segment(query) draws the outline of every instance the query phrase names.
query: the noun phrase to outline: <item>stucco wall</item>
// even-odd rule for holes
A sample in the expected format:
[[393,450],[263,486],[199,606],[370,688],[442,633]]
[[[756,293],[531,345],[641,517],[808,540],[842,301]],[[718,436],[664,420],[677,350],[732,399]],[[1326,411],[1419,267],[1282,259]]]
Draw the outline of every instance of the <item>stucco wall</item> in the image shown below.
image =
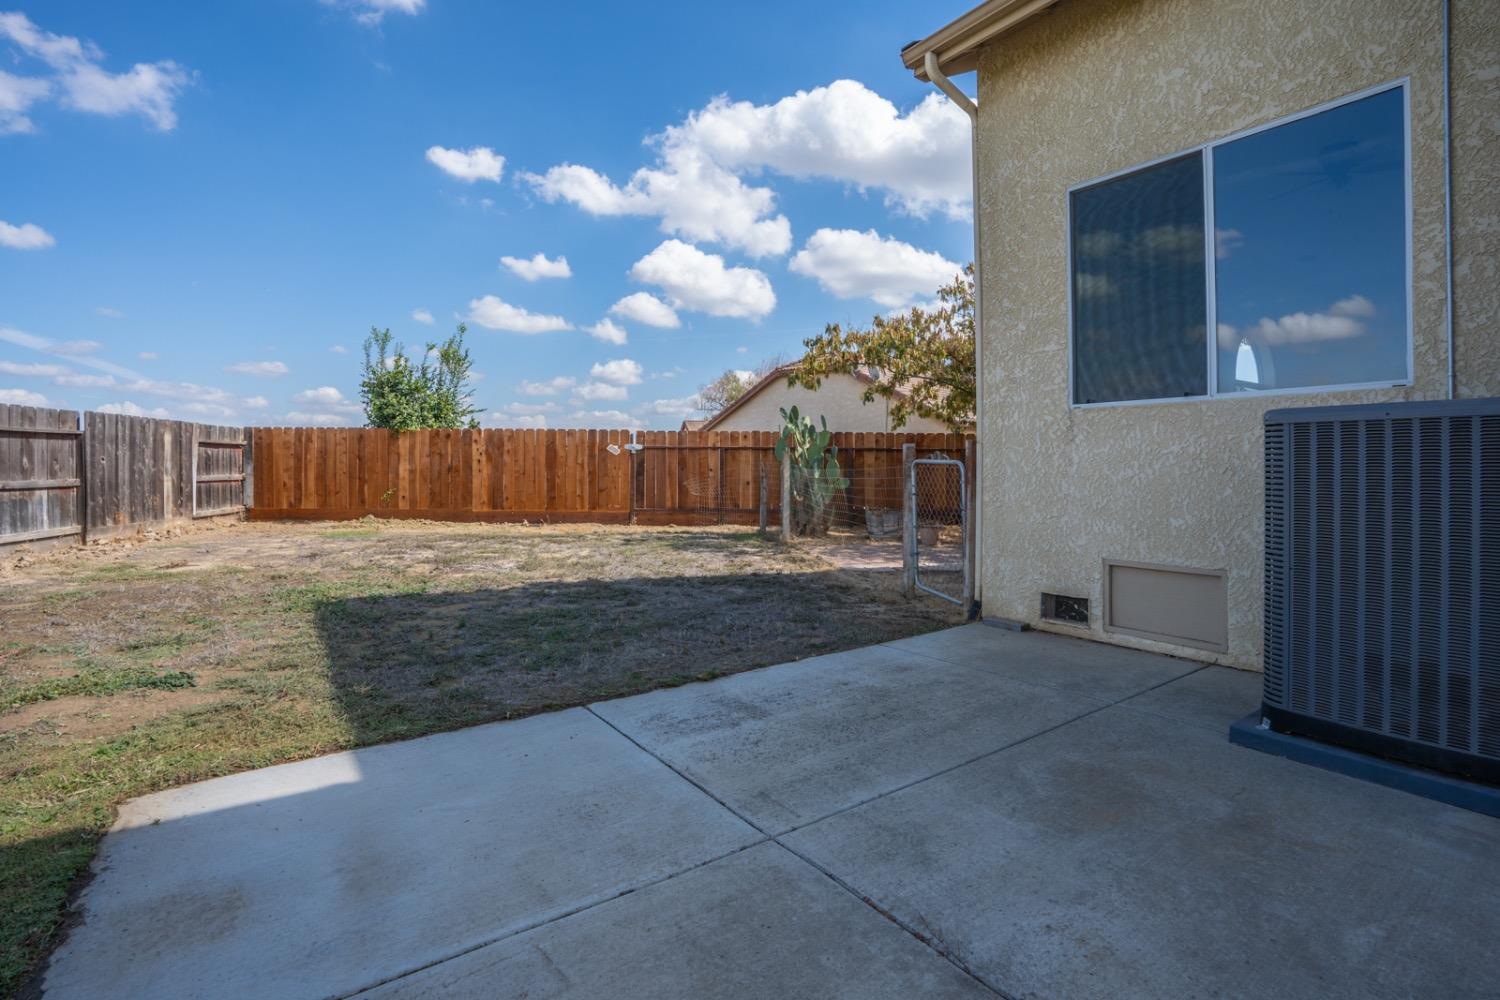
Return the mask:
[[1500,395],[1500,3],[1495,0],[1461,0],[1455,3],[1451,14],[1453,95],[1451,123],[1454,167],[1455,347],[1457,395],[1474,397]]
[[[730,431],[760,430],[775,431],[783,426],[778,409],[796,404],[801,411],[815,419],[825,415],[830,430],[837,432],[850,431],[879,432],[891,431],[887,401],[879,397],[867,405],[862,400],[865,384],[848,375],[836,375],[825,378],[816,393],[801,386],[787,387],[783,379],[763,390],[727,416],[723,422],[714,425],[713,430]],[[914,416],[899,430],[912,433],[947,432],[948,428],[941,422]]]
[[[1441,4],[1388,0],[1148,0],[1068,0],[993,46],[982,56],[979,82],[984,335],[983,613],[1068,631],[1039,621],[1039,593],[1047,591],[1091,597],[1093,637],[1259,669],[1262,625],[1262,414],[1267,408],[1441,397],[1445,391]],[[1069,409],[1065,190],[1071,185],[1251,127],[1402,77],[1410,77],[1412,107],[1414,387],[1402,389],[1208,400],[1088,409]],[[1462,386],[1500,388],[1496,341],[1495,214],[1494,29],[1499,2],[1455,0],[1457,26],[1489,43],[1465,43],[1468,79],[1457,77],[1460,141],[1467,142],[1457,214],[1470,220],[1464,241],[1475,255],[1456,297],[1468,302],[1459,358]],[[1103,558],[1228,570],[1230,652],[1220,655],[1104,633],[1099,618]]]

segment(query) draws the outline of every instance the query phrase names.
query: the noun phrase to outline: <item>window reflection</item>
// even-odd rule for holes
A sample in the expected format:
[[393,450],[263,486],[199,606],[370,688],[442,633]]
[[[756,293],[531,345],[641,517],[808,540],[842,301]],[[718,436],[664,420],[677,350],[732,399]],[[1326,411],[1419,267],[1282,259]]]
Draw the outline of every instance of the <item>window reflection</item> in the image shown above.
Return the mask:
[[1398,88],[1217,146],[1213,151],[1218,391],[1224,392],[1404,381],[1408,379],[1407,325],[1405,151],[1403,92]]
[[1194,153],[1080,190],[1072,195],[1074,398],[1079,403],[1166,398],[1206,394],[1207,388],[1205,245],[1202,154]]

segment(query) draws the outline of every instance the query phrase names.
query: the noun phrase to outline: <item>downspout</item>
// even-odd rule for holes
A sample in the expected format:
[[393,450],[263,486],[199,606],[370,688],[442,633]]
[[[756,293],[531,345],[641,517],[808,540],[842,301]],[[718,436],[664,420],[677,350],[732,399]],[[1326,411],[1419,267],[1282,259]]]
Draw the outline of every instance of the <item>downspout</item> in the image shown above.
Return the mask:
[[943,73],[936,54],[929,50],[924,56],[924,69],[929,80],[968,115],[971,123],[971,151],[973,234],[975,361],[975,430],[974,509],[971,513],[974,523],[974,549],[972,553],[973,605],[964,611],[973,618],[982,606],[983,577],[980,568],[984,549],[983,520],[983,458],[984,400],[982,352],[983,336],[982,313],[981,257],[982,247],[979,196],[979,125],[977,105]]
[[1447,398],[1455,398],[1456,378],[1455,374],[1454,261],[1454,247],[1452,197],[1453,168],[1452,162],[1451,121],[1452,89],[1451,85],[1451,0],[1443,0],[1443,111],[1444,209],[1446,246],[1445,263],[1446,296],[1445,307],[1447,369]]

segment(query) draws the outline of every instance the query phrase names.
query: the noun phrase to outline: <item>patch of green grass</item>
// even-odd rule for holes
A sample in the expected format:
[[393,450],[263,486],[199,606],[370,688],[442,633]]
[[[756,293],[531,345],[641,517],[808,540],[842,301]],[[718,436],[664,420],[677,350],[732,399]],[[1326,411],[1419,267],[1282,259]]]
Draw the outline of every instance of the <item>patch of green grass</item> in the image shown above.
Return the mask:
[[158,689],[167,690],[194,687],[196,682],[193,675],[185,671],[161,673],[142,668],[116,670],[104,669],[86,671],[66,678],[57,678],[23,686],[4,696],[4,708],[15,708],[38,702],[73,696],[106,696],[129,690],[144,689]]

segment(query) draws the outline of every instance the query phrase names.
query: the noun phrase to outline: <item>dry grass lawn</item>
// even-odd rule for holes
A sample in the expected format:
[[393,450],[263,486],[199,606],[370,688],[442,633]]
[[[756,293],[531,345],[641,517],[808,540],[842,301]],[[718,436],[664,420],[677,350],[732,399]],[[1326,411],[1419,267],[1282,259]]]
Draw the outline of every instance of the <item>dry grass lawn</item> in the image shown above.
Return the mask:
[[706,678],[956,624],[958,610],[935,599],[904,600],[893,572],[834,566],[812,545],[787,548],[744,530],[467,525],[364,521],[343,525],[230,525],[143,544],[68,551],[0,571],[0,993],[11,994],[56,933],[67,892],[86,868],[118,802],[135,795],[235,771]]

